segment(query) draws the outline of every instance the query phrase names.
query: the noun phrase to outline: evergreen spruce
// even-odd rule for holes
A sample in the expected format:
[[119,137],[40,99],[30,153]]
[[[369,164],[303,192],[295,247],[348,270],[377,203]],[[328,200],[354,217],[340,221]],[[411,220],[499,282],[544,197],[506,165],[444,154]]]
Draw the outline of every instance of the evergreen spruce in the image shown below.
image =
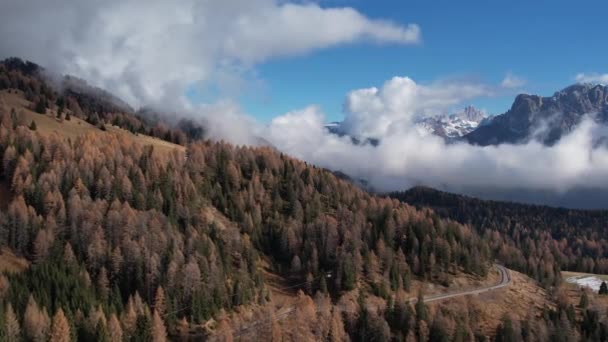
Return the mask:
[[606,282],[604,280],[601,284],[599,291],[599,294],[602,295],[608,295],[608,286]]
[[46,114],[46,107],[47,109],[46,101],[44,97],[40,97],[39,101],[36,103],[35,107],[35,111],[40,114]]
[[152,341],[151,324],[150,320],[147,316],[142,314],[137,317],[137,319],[134,333],[132,337],[132,342],[148,342]]
[[585,309],[588,307],[589,303],[589,302],[588,296],[586,290],[583,290],[583,292],[580,299],[579,306],[580,308]]
[[428,315],[427,308],[424,302],[424,298],[422,293],[421,290],[418,294],[417,300],[415,305],[416,317],[417,321],[425,321],[428,319]]

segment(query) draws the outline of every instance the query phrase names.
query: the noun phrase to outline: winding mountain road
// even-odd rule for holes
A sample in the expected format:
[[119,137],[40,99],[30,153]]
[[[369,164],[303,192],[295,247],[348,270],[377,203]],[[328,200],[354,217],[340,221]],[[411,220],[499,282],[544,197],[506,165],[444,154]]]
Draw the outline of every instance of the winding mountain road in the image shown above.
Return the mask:
[[[501,265],[495,264],[496,267],[500,273],[501,279],[499,283],[494,285],[480,287],[472,289],[462,290],[441,294],[436,294],[423,297],[425,303],[432,302],[464,296],[471,295],[475,295],[496,290],[509,286],[512,282],[511,276],[508,269]],[[279,321],[284,319],[294,313],[297,305],[293,305],[282,309],[281,309],[275,313],[274,317],[270,317],[250,323],[233,332],[233,336],[239,337],[262,324],[267,324],[273,321]],[[409,298],[409,302],[413,304],[417,302],[417,297]],[[339,309],[346,311],[343,307]]]
[[[485,292],[489,292],[495,290],[509,286],[512,282],[511,276],[509,270],[503,266],[499,265],[495,265],[501,275],[501,280],[498,284],[490,286],[486,286],[473,289],[458,291],[442,294],[438,294],[426,296],[425,295],[423,299],[425,303],[469,295],[477,295]],[[409,299],[410,303],[416,303],[418,298],[414,297]]]

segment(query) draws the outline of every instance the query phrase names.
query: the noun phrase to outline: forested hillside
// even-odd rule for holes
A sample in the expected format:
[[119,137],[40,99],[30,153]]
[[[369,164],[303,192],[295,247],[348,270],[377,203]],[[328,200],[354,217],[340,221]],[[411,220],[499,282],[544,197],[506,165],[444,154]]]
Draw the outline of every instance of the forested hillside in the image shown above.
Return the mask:
[[[216,319],[251,308],[260,308],[273,299],[269,274],[283,279],[308,302],[313,295],[322,300],[329,319],[301,320],[301,329],[286,340],[395,340],[416,339],[437,341],[483,339],[489,329],[479,322],[481,307],[452,310],[447,307],[428,308],[423,302],[412,306],[407,299],[426,287],[451,286],[458,275],[484,280],[496,255],[509,264],[525,263],[525,270],[550,285],[556,283],[559,272],[549,234],[529,232],[521,237],[517,230],[478,233],[470,227],[439,216],[430,209],[416,209],[395,199],[374,196],[324,170],[266,148],[236,147],[222,142],[189,141],[185,152],[154,153],[154,147],[137,144],[128,137],[102,129],[112,114],[100,115],[99,130],[70,139],[58,133],[41,134],[32,123],[21,121],[19,112],[0,103],[0,182],[4,189],[5,207],[0,209],[0,246],[24,261],[22,270],[3,271],[0,280],[0,332],[2,340],[61,341],[159,341],[209,337],[214,330],[203,330]],[[605,334],[606,326],[596,312],[583,327],[568,302],[562,300],[557,307],[546,306],[536,326],[513,325],[506,315],[500,326],[489,328],[499,336],[559,336],[562,326],[577,334]],[[3,88],[16,85],[35,103],[40,103],[39,116],[58,110],[57,99],[63,97],[37,77],[29,77],[27,69],[0,68]],[[341,314],[337,304],[354,297],[357,305],[353,315]],[[94,113],[72,105],[58,113],[74,113],[90,120]],[[282,340],[281,333],[273,334],[267,339]],[[368,301],[383,303],[369,309]],[[124,112],[126,119],[138,120]]]
[[[26,273],[9,277],[10,288],[8,296],[17,313],[24,313],[31,291],[39,304],[54,312],[60,307],[71,316],[77,311],[102,306],[121,312],[132,295],[152,305],[156,290],[164,287],[167,313],[186,306],[178,317],[191,316],[197,321],[207,318],[219,309],[264,299],[264,283],[259,277],[256,265],[260,252],[273,258],[277,271],[304,279],[319,279],[319,275],[331,272],[334,276],[329,283],[314,283],[313,289],[321,288],[334,292],[353,289],[365,274],[378,280],[373,283],[382,292],[409,286],[411,276],[440,281],[452,269],[459,266],[471,273],[485,274],[489,263],[487,249],[476,235],[461,225],[440,221],[428,211],[419,211],[391,200],[372,197],[330,174],[267,149],[234,148],[228,145],[202,142],[190,145],[187,155],[175,153],[165,160],[130,142],[90,135],[69,143],[56,136],[42,137],[23,125],[15,127],[8,114],[4,114],[0,130],[3,181],[11,183],[12,200],[2,218],[1,243],[33,261],[34,265]],[[213,205],[239,226],[239,230],[223,229],[208,223],[203,212]]]
[[441,217],[448,217],[461,223],[471,225],[481,234],[496,234],[496,238],[505,239],[517,250],[497,250],[499,259],[504,262],[535,276],[535,267],[529,267],[534,258],[544,257],[553,260],[564,270],[604,274],[608,273],[608,211],[577,210],[504,202],[481,200],[465,196],[452,194],[422,187],[418,187],[404,192],[390,194],[391,196],[418,207],[432,207]]

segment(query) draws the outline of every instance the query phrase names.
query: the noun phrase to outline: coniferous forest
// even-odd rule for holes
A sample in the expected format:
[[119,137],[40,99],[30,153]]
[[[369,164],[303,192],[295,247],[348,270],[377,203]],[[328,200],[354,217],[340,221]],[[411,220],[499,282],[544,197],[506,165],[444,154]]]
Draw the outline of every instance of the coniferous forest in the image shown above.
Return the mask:
[[579,210],[505,202],[481,200],[465,196],[457,195],[418,186],[405,192],[390,193],[391,197],[399,199],[418,207],[432,208],[440,216],[447,217],[475,228],[481,234],[491,233],[496,235],[495,238],[505,240],[505,251],[497,251],[501,261],[521,270],[542,281],[552,281],[543,279],[543,273],[538,271],[537,263],[544,257],[533,251],[540,251],[550,257],[561,270],[604,274],[608,273],[608,245],[607,234],[608,210]]
[[[0,105],[0,176],[5,202],[0,211],[0,243],[4,254],[27,262],[27,267],[0,275],[0,341],[142,341],[234,339],[229,330],[221,337],[222,318],[241,312],[243,308],[266,307],[274,300],[276,287],[269,279],[272,274],[297,291],[301,301],[328,304],[302,316],[300,331],[289,332],[272,322],[267,340],[376,341],[464,341],[607,340],[606,311],[586,302],[571,303],[561,290],[561,270],[606,273],[605,213],[546,212],[553,209],[497,204],[417,193],[395,194],[396,199],[371,194],[325,170],[284,155],[269,147],[245,147],[205,140],[203,130],[190,124],[173,124],[141,117],[127,109],[107,104],[104,97],[55,90],[34,64],[11,59],[0,64],[0,90],[21,93],[39,114],[78,118],[100,128],[71,140],[60,133],[43,134],[23,120],[21,111]],[[534,320],[517,320],[505,315],[489,334],[474,310],[454,310],[447,304],[427,305],[408,301],[431,288],[452,286],[457,277],[483,279],[491,274],[495,260],[530,277],[548,294],[548,303]],[[118,126],[129,132],[157,137],[186,147],[166,153],[104,130],[105,125]],[[352,296],[355,312],[341,311],[339,303]],[[219,322],[218,328],[203,330],[212,321]],[[371,309],[367,303],[374,300],[384,303]]]

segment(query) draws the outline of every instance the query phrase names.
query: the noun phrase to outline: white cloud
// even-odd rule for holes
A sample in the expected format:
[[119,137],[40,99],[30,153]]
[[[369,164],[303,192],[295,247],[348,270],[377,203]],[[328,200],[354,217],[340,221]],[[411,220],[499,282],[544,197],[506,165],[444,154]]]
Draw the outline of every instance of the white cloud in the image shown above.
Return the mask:
[[481,96],[491,96],[494,92],[493,87],[484,84],[464,81],[449,81],[438,82],[427,85],[418,84],[408,77],[395,77],[385,83],[380,89],[374,87],[372,88],[355,90],[348,94],[344,105],[345,119],[342,128],[348,131],[352,135],[360,137],[383,137],[391,130],[398,129],[398,125],[408,125],[413,118],[420,115],[432,115],[442,113],[463,102]]
[[519,88],[525,85],[527,82],[526,80],[510,72],[508,72],[502,81],[501,84],[502,87],[508,89]]
[[183,97],[186,89],[193,84],[207,85],[219,78],[234,80],[254,64],[273,58],[303,54],[319,49],[361,41],[402,44],[414,44],[420,41],[420,28],[414,24],[403,26],[388,21],[369,19],[352,8],[324,8],[312,3],[301,4],[275,0],[174,1],[164,0],[118,0],[96,1],[60,0],[0,1],[0,57],[16,56],[33,60],[59,72],[73,74],[115,93],[133,105],[145,104],[168,105]]
[[[414,81],[408,78],[393,78],[380,89],[372,88],[354,91],[348,95],[346,119],[351,120],[348,133],[375,132],[380,140],[379,146],[353,144],[350,138],[333,135],[323,128],[325,117],[318,107],[310,107],[275,118],[267,129],[265,137],[279,149],[296,157],[330,169],[342,171],[356,179],[365,179],[375,188],[382,191],[401,190],[420,184],[440,188],[448,187],[453,190],[482,189],[518,189],[550,191],[561,193],[580,187],[594,187],[598,189],[608,189],[605,176],[608,172],[608,151],[604,146],[596,144],[598,137],[608,137],[606,126],[598,126],[590,120],[584,122],[575,130],[553,146],[549,147],[535,141],[519,145],[507,144],[483,147],[460,143],[446,144],[443,139],[430,135],[421,135],[407,118],[408,114],[398,115],[393,113],[413,113],[420,109],[434,107],[438,104],[430,100],[419,100],[420,93],[430,92],[428,88],[421,92]],[[434,85],[431,94],[453,94],[453,87]],[[459,96],[443,96],[448,99],[466,97],[459,92]],[[380,120],[381,124],[373,125],[374,120]],[[443,101],[438,101],[440,109],[443,105]]]
[[608,84],[608,74],[590,73],[591,74],[580,73],[578,74],[577,74],[575,78],[576,82],[581,83],[593,83]]
[[230,101],[223,101],[210,105],[197,105],[185,110],[185,113],[180,113],[180,115],[188,115],[202,120],[205,128],[207,137],[214,140],[225,140],[238,145],[260,145],[265,143],[260,139],[263,126],[254,119],[243,112],[237,103]]

